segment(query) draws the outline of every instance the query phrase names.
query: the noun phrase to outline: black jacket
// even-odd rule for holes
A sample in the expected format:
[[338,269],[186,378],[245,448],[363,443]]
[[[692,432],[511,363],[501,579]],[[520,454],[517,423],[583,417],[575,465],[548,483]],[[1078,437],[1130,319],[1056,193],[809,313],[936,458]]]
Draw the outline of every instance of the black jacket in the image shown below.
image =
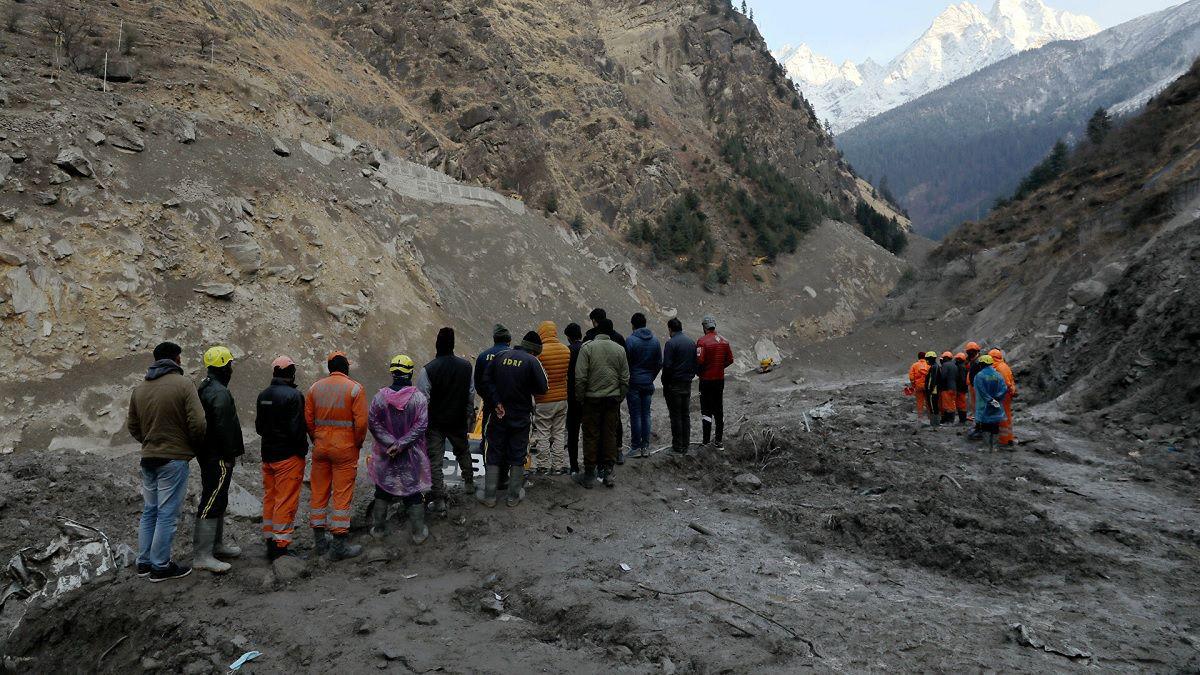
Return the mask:
[[670,338],[664,346],[662,364],[662,383],[689,383],[696,377],[696,363],[697,351],[696,342],[681,331]]
[[198,394],[205,413],[207,429],[204,442],[196,454],[199,461],[227,460],[231,461],[245,453],[240,423],[233,398],[227,387],[212,377],[206,377],[198,387]]
[[937,387],[939,392],[955,392],[958,388],[959,370],[957,364],[953,360],[939,362],[939,366]]
[[968,386],[967,382],[968,374],[968,368],[965,363],[961,363],[956,360],[954,363],[957,368],[957,391],[963,393],[968,392]]
[[484,378],[494,358],[498,354],[511,349],[511,345],[507,343],[497,343],[480,353],[476,359],[473,378],[475,390],[483,400],[485,406],[485,410],[495,405],[489,398],[489,394],[484,387]]
[[[623,348],[626,348],[626,342],[624,337],[614,330],[612,330],[606,334],[615,342]],[[600,332],[598,328],[594,327],[586,332],[582,341],[584,343],[589,342],[595,338],[596,336]]]
[[263,463],[273,463],[293,457],[303,458],[307,455],[308,443],[304,413],[304,397],[293,382],[280,378],[273,378],[270,385],[259,394],[257,398],[255,428],[262,439],[261,454]]
[[530,421],[534,408],[533,396],[547,393],[548,387],[548,379],[540,361],[533,355],[519,348],[512,348],[495,356],[485,374],[483,380],[485,399],[504,405],[506,415],[504,421],[515,424]]
[[576,381],[575,374],[575,370],[580,350],[583,344],[581,340],[570,341],[568,347],[570,354],[567,383],[568,403],[569,406],[578,402],[575,396],[575,385]]
[[474,406],[474,393],[471,364],[465,359],[452,354],[444,354],[437,357],[425,365],[416,383],[417,388],[429,397],[428,412],[429,428],[452,433],[466,433],[470,417],[470,413]]

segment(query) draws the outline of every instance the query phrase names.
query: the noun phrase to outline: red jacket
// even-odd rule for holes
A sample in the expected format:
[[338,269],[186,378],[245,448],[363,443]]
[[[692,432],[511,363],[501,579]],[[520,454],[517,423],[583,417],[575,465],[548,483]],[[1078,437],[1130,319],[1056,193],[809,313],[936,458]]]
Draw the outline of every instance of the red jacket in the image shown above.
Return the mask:
[[701,380],[724,380],[724,370],[733,363],[732,351],[728,340],[713,332],[706,334],[697,341],[697,367],[698,375]]

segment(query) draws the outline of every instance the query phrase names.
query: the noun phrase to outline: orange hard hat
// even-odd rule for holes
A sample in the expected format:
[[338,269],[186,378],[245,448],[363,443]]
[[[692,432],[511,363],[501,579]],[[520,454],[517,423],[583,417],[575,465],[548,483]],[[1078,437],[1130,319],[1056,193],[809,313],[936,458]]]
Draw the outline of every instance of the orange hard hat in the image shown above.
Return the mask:
[[954,358],[957,360],[967,361],[967,357],[965,353],[960,352],[954,355]]
[[346,358],[348,364],[349,363],[349,359],[344,351],[333,351],[326,357],[326,362],[332,361],[336,357],[341,357]]
[[967,343],[965,347],[965,351],[979,351],[982,349],[978,343],[972,341]]
[[1003,360],[1003,352],[998,349],[991,349],[987,354],[996,360]]
[[953,358],[953,353],[949,351],[946,351],[942,353],[941,357],[944,358]]

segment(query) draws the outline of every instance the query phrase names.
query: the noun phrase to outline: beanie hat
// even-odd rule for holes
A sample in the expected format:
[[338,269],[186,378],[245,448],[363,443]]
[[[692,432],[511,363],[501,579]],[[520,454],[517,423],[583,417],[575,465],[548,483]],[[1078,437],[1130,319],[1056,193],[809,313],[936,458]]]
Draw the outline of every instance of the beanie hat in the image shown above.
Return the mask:
[[542,351],[542,341],[539,335],[534,331],[529,331],[523,338],[519,347],[537,357]]
[[496,343],[510,343],[512,340],[512,336],[510,331],[506,327],[498,323],[493,326],[493,338]]
[[455,345],[455,333],[453,328],[449,327],[443,327],[438,332],[435,344],[436,353],[440,356],[453,353]]

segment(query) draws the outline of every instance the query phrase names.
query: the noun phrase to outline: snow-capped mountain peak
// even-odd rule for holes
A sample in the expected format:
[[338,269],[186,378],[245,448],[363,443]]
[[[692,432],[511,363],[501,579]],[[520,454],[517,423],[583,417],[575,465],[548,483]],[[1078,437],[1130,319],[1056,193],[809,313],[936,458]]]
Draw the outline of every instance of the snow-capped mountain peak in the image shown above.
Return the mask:
[[975,3],[966,1],[951,5],[938,15],[924,33],[885,67],[868,60],[860,65],[847,62],[841,66],[803,44],[778,50],[774,54],[812,104],[821,118],[829,120],[835,132],[841,133],[882,112],[896,107],[1016,53],[1055,41],[1083,39],[1100,31],[1100,27],[1090,18],[1050,8],[1041,0],[997,0],[986,15]]

